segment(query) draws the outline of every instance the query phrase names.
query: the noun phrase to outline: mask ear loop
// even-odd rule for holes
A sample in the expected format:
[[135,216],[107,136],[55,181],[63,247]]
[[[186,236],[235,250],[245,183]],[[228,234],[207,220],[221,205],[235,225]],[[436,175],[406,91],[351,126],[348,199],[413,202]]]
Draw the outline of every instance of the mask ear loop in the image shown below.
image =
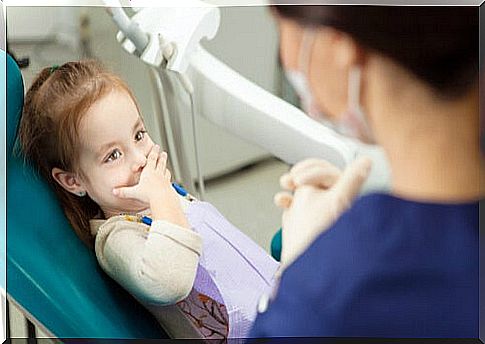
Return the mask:
[[[306,81],[305,82],[306,86],[305,86],[307,93],[311,94],[310,83],[310,74],[309,76],[310,65],[313,48],[313,44],[315,41],[315,29],[312,27],[306,27],[303,32],[303,36],[301,40],[300,47],[298,54],[298,69]],[[311,117],[312,108],[315,107],[314,100],[313,100],[308,104],[303,104]]]
[[316,30],[312,27],[306,27],[304,30],[302,40],[299,51],[298,58],[298,68],[308,80],[309,74],[308,76],[309,67],[310,69],[311,56],[313,45],[315,38]]
[[[308,26],[304,30],[302,40],[299,51],[298,60],[298,69],[306,79],[306,85],[307,91],[311,93],[310,84],[310,77],[309,72],[314,43],[317,32],[315,27]],[[323,125],[327,127],[335,130],[335,125],[322,114],[319,111],[316,107],[314,98],[312,96],[313,102],[312,104],[305,104],[309,112],[309,115]]]
[[348,109],[344,115],[349,125],[352,132],[346,133],[357,137],[366,143],[373,143],[373,135],[366,118],[362,110],[360,102],[361,84],[361,76],[362,72],[361,67],[354,65],[349,69],[348,92]]
[[361,68],[355,65],[350,68],[349,72],[348,81],[348,104],[349,112],[353,113],[359,117],[359,119],[363,119],[362,116],[362,112],[360,104],[361,79]]

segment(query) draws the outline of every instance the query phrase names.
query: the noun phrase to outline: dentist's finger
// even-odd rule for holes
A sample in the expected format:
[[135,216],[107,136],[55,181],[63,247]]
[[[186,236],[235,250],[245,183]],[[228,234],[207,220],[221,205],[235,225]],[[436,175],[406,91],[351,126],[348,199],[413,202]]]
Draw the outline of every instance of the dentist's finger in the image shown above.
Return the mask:
[[290,171],[291,174],[294,175],[299,173],[310,168],[317,167],[323,168],[325,169],[329,168],[330,169],[335,169],[339,171],[340,173],[340,170],[335,166],[329,162],[325,160],[316,158],[310,158],[299,162],[292,167]]
[[342,202],[341,206],[347,206],[355,197],[359,192],[363,184],[366,180],[370,172],[372,165],[372,160],[369,158],[364,156],[357,159],[350,164],[344,171],[338,180],[334,185],[333,190],[338,196],[338,200]]
[[282,191],[283,192],[278,192],[274,197],[274,204],[278,207],[284,209],[288,209],[291,205],[293,198],[292,194],[288,192]]
[[321,188],[326,189],[332,186],[339,178],[341,174],[340,170],[332,166],[321,166],[315,165],[305,170],[303,170],[298,173],[291,173],[291,178],[295,186],[298,187],[304,185],[312,185]]
[[286,173],[282,175],[279,180],[280,185],[283,189],[290,190],[290,191],[294,190],[296,186],[290,173]]
[[160,147],[158,145],[154,145],[151,150],[147,158],[147,160],[146,167],[154,169],[156,166],[158,159],[159,155],[159,151]]

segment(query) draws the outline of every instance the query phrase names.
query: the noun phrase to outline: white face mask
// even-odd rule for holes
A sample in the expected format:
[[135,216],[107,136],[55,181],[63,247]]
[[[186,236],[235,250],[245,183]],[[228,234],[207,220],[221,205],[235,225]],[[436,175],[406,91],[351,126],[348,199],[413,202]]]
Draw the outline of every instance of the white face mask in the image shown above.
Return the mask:
[[309,116],[319,121],[320,121],[326,117],[319,111],[311,92],[306,76],[307,74],[310,62],[310,54],[312,50],[312,46],[314,41],[315,31],[311,29],[306,29],[304,32],[299,52],[298,61],[298,70],[285,70],[285,74],[287,79],[294,89],[300,99],[302,108]]
[[314,39],[315,33],[312,29],[305,29],[301,43],[298,61],[299,70],[285,70],[285,74],[288,80],[295,90],[301,101],[303,110],[311,117],[346,136],[354,137],[366,143],[374,143],[373,135],[360,106],[360,82],[361,71],[359,67],[353,67],[349,74],[349,105],[348,109],[335,124],[328,120],[324,114],[320,112],[317,106],[308,83],[308,70],[310,62],[310,55]]
[[302,108],[308,115],[316,120],[321,121],[326,121],[324,116],[318,109],[307,82],[307,78],[303,72],[292,70],[285,70],[285,74],[287,79],[294,89],[300,99]]

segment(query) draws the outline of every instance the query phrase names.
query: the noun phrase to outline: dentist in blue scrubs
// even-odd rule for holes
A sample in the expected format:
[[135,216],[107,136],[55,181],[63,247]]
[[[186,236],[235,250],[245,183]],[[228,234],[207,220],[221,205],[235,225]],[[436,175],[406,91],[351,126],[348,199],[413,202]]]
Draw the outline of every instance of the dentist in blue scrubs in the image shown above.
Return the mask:
[[283,242],[282,263],[285,268],[273,297],[260,302],[259,312],[250,337],[421,337],[477,338],[479,333],[479,200],[484,196],[479,187],[483,170],[479,144],[478,7],[326,6],[278,6],[272,7],[279,28],[282,64],[309,114],[317,119],[331,122],[337,130],[366,142],[379,144],[384,150],[391,168],[392,181],[389,193],[374,193],[353,199],[369,170],[369,161],[358,161],[342,172],[322,160],[313,159],[299,163],[281,178],[282,192],[275,197],[276,203],[283,208]]

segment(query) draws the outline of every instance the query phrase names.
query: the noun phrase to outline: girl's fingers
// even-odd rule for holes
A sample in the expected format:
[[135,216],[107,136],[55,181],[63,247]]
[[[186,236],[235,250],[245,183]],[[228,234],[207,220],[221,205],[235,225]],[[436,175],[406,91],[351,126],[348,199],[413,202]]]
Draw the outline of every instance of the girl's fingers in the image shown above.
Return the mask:
[[163,152],[159,154],[159,158],[157,164],[157,170],[161,171],[162,173],[165,171],[167,162],[167,153],[165,152]]
[[112,192],[114,193],[112,194],[120,198],[136,198],[135,195],[135,188],[133,187],[121,187],[119,188],[114,188]]
[[156,166],[159,156],[159,151],[160,147],[158,145],[154,145],[151,150],[147,158],[147,160],[146,167],[154,169],[156,168]]
[[291,205],[293,198],[292,194],[288,192],[284,191],[280,192],[278,192],[274,197],[274,204],[278,207],[284,209],[288,209]]
[[167,179],[166,180],[170,182],[171,180],[171,173],[167,168],[165,171],[165,175],[163,176]]

